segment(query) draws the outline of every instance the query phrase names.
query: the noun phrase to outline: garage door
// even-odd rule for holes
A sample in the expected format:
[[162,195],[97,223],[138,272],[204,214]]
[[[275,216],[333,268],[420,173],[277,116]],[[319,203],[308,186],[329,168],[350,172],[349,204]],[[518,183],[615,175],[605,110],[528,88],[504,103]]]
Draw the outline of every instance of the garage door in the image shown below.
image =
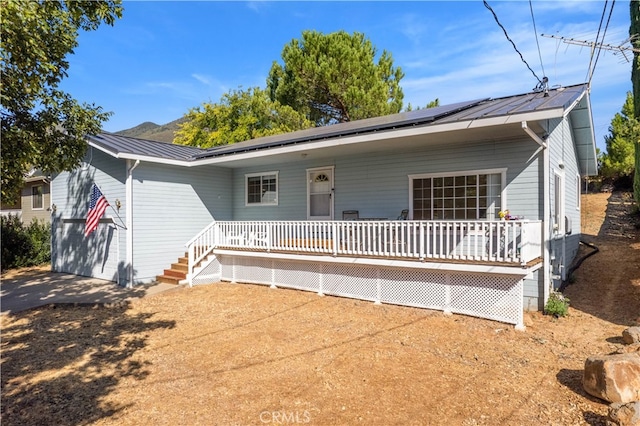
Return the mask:
[[84,234],[85,226],[85,219],[61,219],[58,223],[53,243],[52,263],[56,271],[104,279],[113,281],[117,281],[119,230],[111,219],[101,219],[98,228],[86,238]]

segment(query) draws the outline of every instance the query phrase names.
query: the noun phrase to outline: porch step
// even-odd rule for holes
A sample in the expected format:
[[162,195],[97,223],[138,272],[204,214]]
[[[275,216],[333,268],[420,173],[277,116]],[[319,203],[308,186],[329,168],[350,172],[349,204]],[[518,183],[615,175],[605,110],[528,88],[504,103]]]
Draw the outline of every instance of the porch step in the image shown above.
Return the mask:
[[188,272],[188,263],[187,263],[177,262],[179,263],[175,263],[171,264],[171,270],[183,272]]
[[161,283],[172,284],[176,285],[181,284],[182,279],[178,277],[171,276],[165,275],[158,275],[157,277],[156,275],[156,280]]
[[184,256],[179,258],[177,263],[172,263],[170,269],[165,269],[163,274],[155,277],[158,282],[170,284],[179,284],[185,281],[187,276],[188,268],[188,257]]
[[[186,282],[186,279],[188,271],[188,253],[185,253],[185,255],[178,258],[178,263],[172,263],[170,269],[165,269],[163,274],[155,277],[158,282],[172,284],[180,284]],[[197,268],[202,262],[195,266]]]

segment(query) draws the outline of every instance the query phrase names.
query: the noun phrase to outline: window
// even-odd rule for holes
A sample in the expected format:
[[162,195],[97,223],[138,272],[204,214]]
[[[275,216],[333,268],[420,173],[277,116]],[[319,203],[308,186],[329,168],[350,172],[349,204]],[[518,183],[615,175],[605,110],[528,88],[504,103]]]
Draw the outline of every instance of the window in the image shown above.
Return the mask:
[[427,175],[409,176],[412,189],[413,219],[418,220],[462,220],[495,219],[503,204],[502,195],[504,170],[469,174],[439,175]]
[[278,172],[268,172],[266,173],[245,175],[246,183],[246,205],[278,205]]
[[580,174],[576,174],[576,183],[577,189],[576,194],[577,200],[576,205],[576,209],[579,210],[581,209],[581,195],[582,191],[581,184],[582,182]]
[[43,186],[41,185],[36,185],[31,187],[32,195],[32,209],[43,209]]
[[554,172],[554,183],[553,222],[553,226],[554,230],[558,233],[564,233],[564,181],[562,173]]

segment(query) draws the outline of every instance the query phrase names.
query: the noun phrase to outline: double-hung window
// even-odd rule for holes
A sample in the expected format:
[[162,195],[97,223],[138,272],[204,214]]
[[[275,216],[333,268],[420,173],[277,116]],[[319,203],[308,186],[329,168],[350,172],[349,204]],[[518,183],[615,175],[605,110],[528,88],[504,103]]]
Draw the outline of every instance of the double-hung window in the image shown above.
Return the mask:
[[263,173],[249,174],[245,175],[246,199],[246,206],[263,205],[278,205],[278,172],[267,172]]
[[446,174],[436,174],[414,175],[409,176],[410,180],[413,220],[463,220],[496,219],[499,212],[504,204],[502,195],[506,170],[491,170],[489,171],[469,172]]
[[34,185],[31,189],[32,194],[31,200],[32,198],[32,209],[36,210],[41,209],[43,209],[43,186],[41,185]]

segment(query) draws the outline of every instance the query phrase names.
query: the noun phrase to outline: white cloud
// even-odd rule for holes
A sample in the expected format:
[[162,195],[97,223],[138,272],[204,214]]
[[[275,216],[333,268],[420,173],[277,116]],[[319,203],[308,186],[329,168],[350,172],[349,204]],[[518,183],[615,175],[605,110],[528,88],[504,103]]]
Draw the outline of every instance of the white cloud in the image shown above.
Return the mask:
[[195,73],[191,75],[194,79],[198,80],[199,82],[207,86],[211,86],[212,85],[211,80],[207,76],[200,74]]

